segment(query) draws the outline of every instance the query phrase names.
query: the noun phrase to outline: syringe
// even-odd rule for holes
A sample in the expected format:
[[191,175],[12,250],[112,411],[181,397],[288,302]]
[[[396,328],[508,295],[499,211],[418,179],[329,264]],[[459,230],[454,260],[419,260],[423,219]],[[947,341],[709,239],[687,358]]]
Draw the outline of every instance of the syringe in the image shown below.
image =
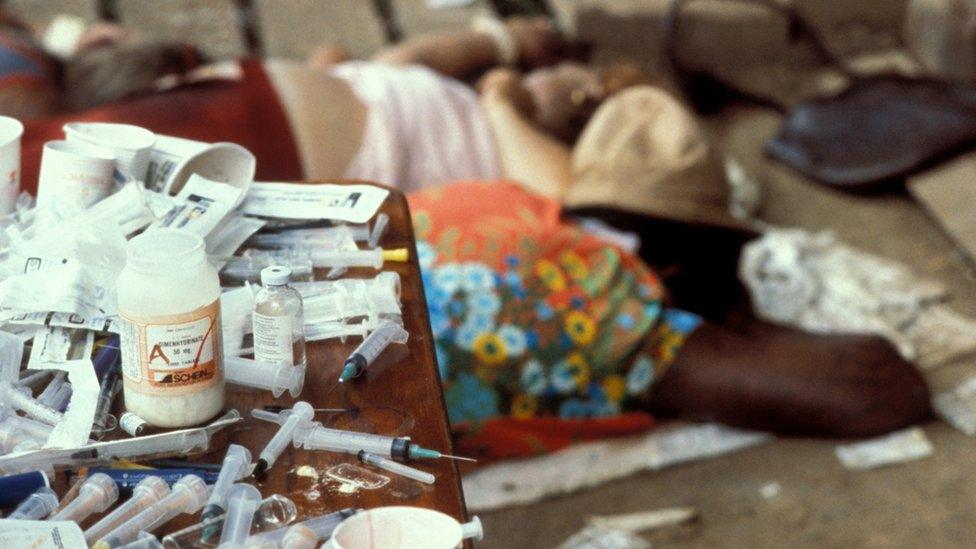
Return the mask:
[[163,544],[159,542],[155,535],[145,531],[140,531],[137,535],[136,539],[133,541],[118,547],[117,549],[162,549],[164,548]]
[[284,527],[248,537],[245,543],[245,547],[279,547],[289,530],[295,526],[300,525],[313,531],[319,540],[324,540],[328,539],[341,522],[361,511],[361,509],[353,508],[348,508],[328,514],[315,517],[298,523],[291,527]]
[[243,543],[249,536],[255,512],[261,502],[261,494],[259,490],[250,484],[234,484],[227,496],[227,510],[221,534],[219,547],[225,549],[243,547]]
[[362,374],[391,343],[397,343],[402,344],[407,342],[409,334],[402,326],[394,322],[384,321],[379,327],[366,337],[363,341],[344,362],[343,369],[339,377],[339,382],[342,383]]
[[184,513],[191,514],[200,509],[208,497],[208,487],[200,477],[193,475],[187,475],[174,484],[169,495],[152,505],[118,526],[93,545],[93,549],[111,549],[135,540],[140,531],[150,532],[165,524],[178,515]]
[[121,458],[138,460],[183,455],[206,451],[213,433],[242,420],[238,412],[232,408],[225,415],[206,426],[162,433],[141,437],[94,443],[75,448],[55,449],[45,449],[8,456],[0,456],[0,472],[10,473],[40,469],[44,470],[75,467],[86,464],[95,463]]
[[144,510],[155,504],[167,496],[170,492],[169,486],[162,478],[151,476],[143,479],[133,489],[133,494],[129,499],[84,532],[86,542],[91,544]]
[[50,520],[70,521],[80,523],[93,513],[102,513],[118,499],[119,491],[115,481],[107,475],[102,473],[96,473],[85,479],[81,485],[77,497],[52,516]]
[[225,503],[228,493],[234,482],[246,476],[249,472],[251,460],[251,454],[249,450],[241,445],[230,444],[223,460],[220,472],[201,515],[203,519],[208,519],[222,514],[225,510]]
[[[292,500],[279,494],[275,494],[263,500],[255,512],[253,520],[253,529],[262,532],[273,530],[284,527],[292,523],[297,516],[297,508]],[[223,527],[225,514],[221,514],[213,518],[203,520],[196,524],[165,536],[162,540],[164,546],[168,549],[178,549],[200,545],[212,545],[213,539],[207,532],[219,534]]]
[[10,382],[0,382],[0,402],[4,402],[19,410],[24,412],[27,416],[52,425],[57,425],[62,419],[62,414],[51,408],[40,403],[9,383]]
[[10,519],[27,520],[43,520],[53,512],[58,506],[58,498],[55,492],[49,487],[42,487],[29,496],[17,506],[13,512],[6,518]]
[[370,267],[374,269],[379,269],[383,267],[384,261],[399,262],[405,262],[409,260],[409,251],[405,248],[401,248],[385,250],[380,248],[365,250],[310,250],[309,254],[313,265],[318,268],[341,268]]
[[27,451],[39,449],[42,441],[40,442],[29,434],[19,429],[13,422],[5,421],[0,424],[0,454]]
[[122,383],[120,376],[121,371],[118,366],[113,365],[105,373],[100,383],[99,396],[93,423],[92,435],[96,438],[101,438],[104,434],[113,430],[117,427],[118,419],[110,412],[115,398],[121,389]]
[[297,524],[288,528],[279,546],[283,549],[315,549],[319,542],[317,535],[313,530],[302,524]]
[[260,277],[260,272],[263,268],[274,265],[286,266],[292,270],[292,277],[296,280],[313,278],[313,264],[308,254],[297,250],[291,250],[284,252],[269,253],[259,250],[248,249],[240,256],[229,257],[221,270],[221,274],[241,280],[257,281]]
[[35,399],[38,403],[53,409],[57,410],[57,408],[54,401],[57,394],[67,382],[67,372],[59,371],[52,378],[46,386]]
[[230,383],[270,391],[275,398],[279,397],[287,390],[292,397],[296,397],[300,394],[303,387],[305,374],[304,368],[284,362],[276,365],[264,363],[242,357],[230,356],[224,356],[224,370],[225,380]]
[[[266,470],[271,467],[293,438],[297,431],[310,429],[314,415],[313,407],[305,401],[299,401],[289,410],[283,411],[278,414],[271,414],[258,409],[252,410],[252,417],[278,423],[280,427],[274,436],[267,444],[260,454],[254,473],[257,477],[263,475]],[[275,418],[269,420],[264,414]]]
[[366,464],[371,465],[408,478],[427,484],[433,484],[436,478],[431,474],[378,455],[361,450],[358,454],[360,461]]
[[[357,455],[362,450],[399,461],[407,462],[418,459],[436,459],[443,458],[475,462],[475,459],[447,454],[424,448],[411,442],[410,437],[395,437],[350,431],[327,428],[318,423],[309,422],[294,430],[294,446],[312,450],[323,450]],[[280,423],[287,412],[275,414],[259,410],[252,410],[252,416],[258,419],[271,422]]]

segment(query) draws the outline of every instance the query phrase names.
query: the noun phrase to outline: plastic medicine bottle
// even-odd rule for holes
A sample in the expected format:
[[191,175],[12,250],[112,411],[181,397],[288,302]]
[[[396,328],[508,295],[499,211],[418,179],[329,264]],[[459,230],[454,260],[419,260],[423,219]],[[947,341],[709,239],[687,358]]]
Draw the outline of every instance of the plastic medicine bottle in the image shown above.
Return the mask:
[[159,427],[182,427],[198,424],[215,416],[224,406],[224,387],[220,321],[220,287],[217,273],[206,258],[203,238],[195,234],[175,229],[160,229],[134,237],[127,245],[127,262],[117,281],[118,308],[123,327],[120,335],[125,405],[127,410]]
[[252,319],[254,346],[254,356],[256,361],[275,365],[285,363],[304,368],[306,363],[303,312],[303,304],[300,294],[288,285],[291,269],[283,266],[269,266],[261,271],[262,288],[255,297]]

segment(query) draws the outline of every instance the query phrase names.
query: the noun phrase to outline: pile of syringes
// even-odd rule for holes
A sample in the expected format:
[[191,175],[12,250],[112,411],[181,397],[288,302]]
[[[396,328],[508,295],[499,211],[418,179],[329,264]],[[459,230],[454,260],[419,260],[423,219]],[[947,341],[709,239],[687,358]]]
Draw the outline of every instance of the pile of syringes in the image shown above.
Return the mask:
[[[279,477],[263,486],[284,487],[285,467],[277,463],[287,448],[294,448],[291,471],[314,452],[332,452],[342,465],[401,483],[435,484],[435,476],[416,464],[441,458],[466,459],[416,445],[410,438],[336,429],[315,419],[319,410],[301,399],[308,371],[327,372],[330,386],[314,387],[318,397],[363,387],[387,370],[373,366],[392,345],[404,345],[410,337],[403,321],[400,275],[383,267],[408,261],[408,249],[380,247],[390,220],[379,210],[388,190],[360,184],[352,207],[369,186],[379,197],[360,199],[371,206],[366,215],[297,219],[287,213],[298,195],[316,186],[256,183],[252,171],[216,166],[211,173],[188,173],[180,180],[147,185],[151,172],[132,163],[125,139],[108,146],[102,142],[124,134],[174,140],[126,124],[66,124],[67,141],[93,139],[112,159],[112,183],[91,196],[68,193],[37,201],[24,193],[0,215],[0,459],[0,530],[8,519],[73,525],[91,548],[218,547],[317,548],[347,519],[362,511],[337,498],[309,513],[284,494],[262,492],[258,487],[269,473]],[[155,232],[179,239],[191,234],[200,275],[192,280],[142,285],[126,274],[146,264],[130,244]],[[304,344],[327,341],[353,349],[340,364],[311,364]],[[338,203],[354,194],[340,185],[323,185],[303,206]],[[226,396],[255,395],[264,402],[288,401],[239,413]],[[262,447],[246,447],[236,432],[243,422],[267,434]],[[278,199],[273,213],[254,213],[250,200],[259,185],[264,206]],[[145,311],[122,308],[123,295],[136,295]],[[145,297],[155,286],[166,286],[168,293]],[[193,392],[194,383],[206,383],[213,392]],[[165,414],[145,402],[167,404]],[[168,177],[164,167],[153,177]]]

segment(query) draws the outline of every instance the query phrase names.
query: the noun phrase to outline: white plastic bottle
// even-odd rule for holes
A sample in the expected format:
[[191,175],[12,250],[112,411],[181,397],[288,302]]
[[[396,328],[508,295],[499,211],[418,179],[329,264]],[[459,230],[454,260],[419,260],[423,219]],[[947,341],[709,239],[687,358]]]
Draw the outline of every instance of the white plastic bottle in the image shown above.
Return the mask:
[[162,427],[183,427],[201,423],[215,416],[224,407],[224,387],[220,321],[220,287],[217,272],[207,260],[203,239],[196,234],[176,229],[161,229],[145,233],[130,240],[127,247],[127,262],[117,281],[118,309],[122,324],[120,339],[123,373],[125,407],[152,425]]
[[262,288],[255,297],[252,319],[255,361],[275,365],[285,363],[304,368],[306,363],[303,312],[302,299],[298,291],[288,285],[291,269],[283,266],[269,266],[261,271]]

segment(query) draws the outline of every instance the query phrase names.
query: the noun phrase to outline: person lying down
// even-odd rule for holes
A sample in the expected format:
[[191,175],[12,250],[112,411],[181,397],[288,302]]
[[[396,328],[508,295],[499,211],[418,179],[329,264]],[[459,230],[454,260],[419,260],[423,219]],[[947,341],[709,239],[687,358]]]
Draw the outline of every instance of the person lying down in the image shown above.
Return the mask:
[[[654,260],[661,250],[677,249],[689,261],[736,253],[747,231],[727,214],[728,189],[696,122],[679,101],[631,70],[619,78],[574,64],[540,68],[524,76],[508,68],[489,72],[481,81],[480,96],[454,77],[468,76],[508,60],[493,39],[479,32],[461,31],[398,46],[370,62],[349,62],[334,48],[323,48],[309,64],[242,61],[240,78],[191,83],[163,92],[142,91],[79,111],[59,112],[26,120],[24,182],[35,182],[42,142],[58,137],[67,120],[115,121],[142,125],[156,132],[206,141],[236,141],[257,155],[259,180],[286,180],[355,177],[391,184],[409,192],[430,316],[449,415],[462,451],[491,460],[553,451],[576,441],[638,432],[653,427],[656,418],[679,417],[798,435],[867,437],[930,418],[928,389],[922,377],[885,342],[873,337],[812,335],[756,321],[735,324],[709,322],[709,305],[728,291],[735,261],[715,267],[675,291],[642,257]],[[640,229],[643,243],[640,255],[586,232],[571,213],[584,210],[601,212],[609,224],[628,219]],[[507,23],[521,63],[531,66],[549,63],[553,34],[544,23],[520,21]]]

